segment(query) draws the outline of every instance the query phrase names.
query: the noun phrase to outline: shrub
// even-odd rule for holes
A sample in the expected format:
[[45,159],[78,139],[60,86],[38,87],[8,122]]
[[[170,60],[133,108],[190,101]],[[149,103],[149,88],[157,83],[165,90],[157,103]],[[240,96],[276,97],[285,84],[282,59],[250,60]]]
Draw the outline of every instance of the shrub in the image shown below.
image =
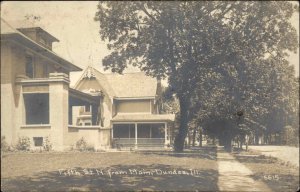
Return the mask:
[[86,151],[91,151],[92,152],[96,151],[94,147],[94,146],[89,145],[86,147]]
[[1,136],[1,151],[8,151],[9,147],[5,139],[5,136]]
[[43,145],[43,149],[46,151],[51,151],[52,149],[52,143],[50,141],[49,137],[46,137],[44,142]]
[[78,149],[80,151],[85,151],[87,147],[87,143],[83,137],[81,139],[76,142],[76,149]]
[[93,146],[89,145],[88,144],[83,137],[81,139],[76,142],[76,149],[80,151],[95,151],[95,148]]
[[291,126],[285,126],[284,128],[284,132],[283,136],[285,141],[285,144],[291,146],[298,146],[299,144],[299,137],[298,130],[295,128]]
[[28,151],[30,149],[31,141],[30,143],[30,138],[26,137],[21,137],[21,139],[20,137],[16,146],[16,149],[19,150],[24,151]]

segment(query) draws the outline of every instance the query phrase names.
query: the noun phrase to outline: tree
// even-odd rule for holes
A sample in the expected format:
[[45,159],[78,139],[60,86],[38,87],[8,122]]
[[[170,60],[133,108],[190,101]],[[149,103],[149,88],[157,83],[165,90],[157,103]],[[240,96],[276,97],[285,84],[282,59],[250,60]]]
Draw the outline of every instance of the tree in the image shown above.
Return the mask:
[[95,19],[100,22],[100,35],[103,40],[108,40],[108,49],[113,51],[103,59],[104,68],[120,73],[130,64],[138,67],[149,75],[159,78],[167,78],[170,87],[175,93],[180,105],[180,127],[174,143],[175,151],[183,151],[184,141],[187,134],[187,126],[189,121],[191,101],[194,88],[199,80],[198,75],[205,66],[211,66],[224,76],[234,66],[238,73],[243,72],[243,65],[250,65],[264,58],[267,53],[275,55],[285,56],[288,50],[295,51],[297,47],[297,35],[295,30],[288,21],[294,10],[293,5],[288,2],[224,2],[220,1],[180,2],[100,2],[98,8]]

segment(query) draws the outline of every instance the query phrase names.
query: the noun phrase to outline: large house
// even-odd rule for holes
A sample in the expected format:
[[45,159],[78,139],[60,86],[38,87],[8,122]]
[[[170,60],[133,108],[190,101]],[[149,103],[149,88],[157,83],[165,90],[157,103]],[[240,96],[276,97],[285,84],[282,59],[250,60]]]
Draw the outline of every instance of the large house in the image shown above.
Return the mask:
[[22,136],[30,139],[32,148],[41,148],[47,137],[53,146],[53,150],[63,150],[68,149],[75,145],[78,140],[84,138],[88,144],[96,149],[123,148],[145,148],[154,147],[163,148],[168,147],[172,139],[170,122],[174,121],[174,114],[160,114],[162,102],[160,82],[142,73],[114,74],[103,74],[91,67],[87,68],[75,86],[71,89],[69,77],[70,72],[83,70],[70,62],[62,58],[52,51],[52,42],[59,42],[56,38],[40,27],[23,27],[13,26],[1,18],[1,135],[5,137],[8,144],[15,145]]

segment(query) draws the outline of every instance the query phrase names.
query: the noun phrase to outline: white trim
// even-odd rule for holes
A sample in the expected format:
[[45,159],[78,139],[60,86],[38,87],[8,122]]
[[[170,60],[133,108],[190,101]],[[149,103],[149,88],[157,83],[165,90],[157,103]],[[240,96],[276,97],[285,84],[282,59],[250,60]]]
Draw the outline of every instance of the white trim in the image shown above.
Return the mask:
[[76,82],[72,88],[76,89],[76,87],[77,89],[80,83],[83,79],[84,76],[86,72],[89,67],[87,67],[83,72],[80,77]]
[[133,114],[131,115],[142,114],[153,114],[150,112],[119,112],[116,114],[125,115],[130,115]]
[[56,82],[63,82],[68,84],[71,82],[65,78],[35,78],[33,79],[18,79],[15,81],[16,83],[27,84],[31,85],[34,84],[42,84]]
[[134,123],[141,124],[163,124],[167,122],[153,122],[149,121],[145,122],[141,121],[132,121],[128,122],[130,121],[124,121],[126,122],[122,121],[124,122],[119,121],[121,122],[112,122],[112,124],[136,124]]
[[144,97],[113,97],[113,99],[118,100],[142,100],[155,99],[155,96],[146,96]]
[[22,94],[49,94],[49,91],[36,91],[34,92],[22,92]]
[[25,125],[21,125],[20,128],[51,128],[51,125],[49,124],[27,124]]
[[85,129],[101,129],[102,127],[98,125],[84,125],[80,126],[74,125],[68,125],[68,128]]

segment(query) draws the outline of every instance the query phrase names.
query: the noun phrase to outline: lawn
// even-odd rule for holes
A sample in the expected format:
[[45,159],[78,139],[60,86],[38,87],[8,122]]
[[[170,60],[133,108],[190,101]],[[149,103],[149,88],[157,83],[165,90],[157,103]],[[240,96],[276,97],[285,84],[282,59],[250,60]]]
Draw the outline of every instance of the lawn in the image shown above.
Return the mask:
[[214,191],[218,190],[217,184],[218,178],[218,174],[216,158],[216,149],[211,147],[206,147],[199,150],[190,150],[182,154],[178,154],[171,152],[105,152],[101,153],[87,152],[68,152],[60,153],[56,152],[46,153],[6,153],[2,154],[1,175],[2,191],[24,191],[28,190],[33,191],[86,191],[117,190],[165,190],[180,191],[185,190]]
[[255,151],[244,151],[239,153],[235,154],[236,159],[250,169],[254,174],[253,176],[254,180],[259,180],[264,182],[270,187],[272,191],[279,191],[277,192],[286,191],[296,191],[299,186],[299,168],[288,163],[286,163],[273,157],[263,155],[259,152]]

